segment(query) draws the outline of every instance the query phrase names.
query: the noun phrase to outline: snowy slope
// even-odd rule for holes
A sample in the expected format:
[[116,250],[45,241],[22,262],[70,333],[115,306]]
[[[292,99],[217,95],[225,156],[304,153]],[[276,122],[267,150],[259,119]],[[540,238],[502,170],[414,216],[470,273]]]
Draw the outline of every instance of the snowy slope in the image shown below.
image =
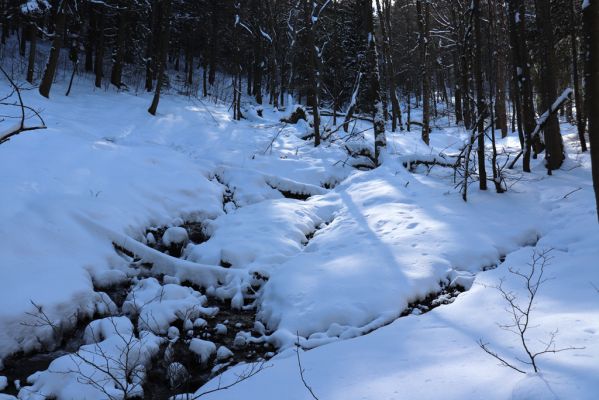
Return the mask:
[[[469,203],[465,204],[453,188],[450,172],[437,168],[429,174],[408,172],[401,163],[416,156],[433,155],[446,148],[457,148],[466,134],[455,128],[433,130],[431,148],[421,145],[417,132],[388,134],[389,146],[382,168],[361,172],[341,163],[348,157],[337,142],[314,149],[301,138],[307,127],[279,124],[282,113],[265,110],[265,117],[232,122],[225,106],[206,105],[194,99],[165,96],[155,119],[145,112],[149,97],[109,92],[92,93],[80,85],[69,98],[58,96],[49,101],[27,92],[29,104],[43,109],[49,130],[21,135],[0,147],[1,221],[0,360],[14,352],[39,350],[56,339],[48,326],[37,327],[32,300],[57,324],[66,328],[85,316],[105,312],[106,300],[94,290],[93,283],[119,282],[130,272],[128,263],[114,251],[112,243],[141,247],[149,226],[177,226],[183,221],[202,221],[210,240],[184,248],[184,260],[177,263],[153,253],[147,255],[169,274],[205,287],[226,283],[214,293],[241,305],[236,297],[255,271],[269,278],[257,297],[258,316],[272,333],[267,340],[283,349],[270,363],[274,365],[225,392],[216,392],[209,398],[310,398],[301,382],[294,350],[297,335],[306,351],[301,354],[307,379],[321,399],[437,398],[441,392],[445,398],[593,398],[598,391],[599,355],[599,295],[591,284],[598,284],[599,232],[594,214],[588,155],[577,155],[572,134],[566,137],[570,154],[564,168],[547,178],[538,159],[534,173],[517,181],[508,193],[478,192],[473,185]],[[523,266],[529,260],[535,245],[538,250],[552,248],[553,259],[546,273],[551,277],[539,294],[532,340],[545,340],[547,333],[559,328],[558,344],[583,348],[541,358],[542,375],[524,376],[500,365],[476,345],[480,338],[511,359],[522,354],[515,336],[496,327],[507,318],[499,293],[493,287],[501,280],[519,294],[523,288],[506,268]],[[417,315],[397,319],[409,304],[453,282],[469,288],[451,304]],[[51,371],[38,376],[34,385],[23,392],[56,393]],[[307,200],[284,198],[287,192],[304,194]],[[78,392],[82,398],[101,396],[101,392]],[[481,272],[507,256],[504,263],[492,271]],[[518,141],[508,137],[504,144],[516,148]],[[235,379],[235,368],[225,374],[225,379]],[[225,261],[231,269],[219,267]]]

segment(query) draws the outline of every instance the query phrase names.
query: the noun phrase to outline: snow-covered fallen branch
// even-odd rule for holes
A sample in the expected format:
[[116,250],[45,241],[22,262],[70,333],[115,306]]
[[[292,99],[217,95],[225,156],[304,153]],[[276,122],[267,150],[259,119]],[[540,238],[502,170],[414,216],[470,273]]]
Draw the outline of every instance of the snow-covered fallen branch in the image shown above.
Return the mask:
[[151,265],[151,271],[155,274],[163,274],[177,277],[182,281],[188,281],[197,286],[214,289],[214,294],[218,297],[224,299],[231,299],[231,307],[236,308],[242,308],[244,301],[243,292],[250,284],[252,276],[245,270],[202,264],[173,257],[152,248],[134,239],[127,235],[116,232],[104,227],[85,217],[80,216],[80,220],[90,228],[107,237],[116,247],[129,253]]

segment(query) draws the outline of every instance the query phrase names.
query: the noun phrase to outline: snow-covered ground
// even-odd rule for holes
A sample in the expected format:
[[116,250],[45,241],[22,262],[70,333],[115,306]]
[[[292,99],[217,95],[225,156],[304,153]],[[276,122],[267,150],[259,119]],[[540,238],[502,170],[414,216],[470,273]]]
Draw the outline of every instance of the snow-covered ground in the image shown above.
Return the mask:
[[[115,251],[113,243],[153,263],[153,273],[168,275],[163,288],[152,278],[138,281],[122,307],[125,314],[142,315],[135,330],[128,318],[95,320],[84,336],[85,342],[75,356],[63,356],[22,384],[19,398],[101,398],[124,395],[108,373],[96,378],[111,388],[102,390],[81,379],[80,361],[119,350],[119,340],[135,348],[138,365],[146,365],[162,342],[182,340],[170,326],[180,313],[195,313],[189,321],[202,325],[202,317],[210,313],[204,296],[177,283],[186,280],[240,308],[257,274],[269,278],[257,294],[256,304],[264,340],[280,349],[264,370],[227,390],[214,392],[205,398],[307,399],[312,397],[302,383],[294,346],[299,337],[304,377],[320,399],[430,399],[435,398],[594,399],[599,391],[599,291],[599,227],[596,221],[588,154],[579,154],[573,127],[563,124],[568,157],[562,169],[547,177],[540,160],[534,160],[532,174],[511,173],[508,193],[479,192],[473,183],[467,204],[453,186],[451,170],[442,168],[407,170],[402,161],[457,149],[468,135],[459,127],[433,129],[430,148],[419,141],[419,131],[390,133],[382,167],[359,172],[344,162],[348,157],[339,140],[316,149],[300,137],[307,133],[307,124],[289,125],[278,122],[284,114],[265,107],[263,119],[252,109],[245,109],[246,121],[232,121],[227,106],[208,105],[196,99],[166,95],[161,101],[157,118],[146,113],[150,96],[92,90],[80,83],[68,98],[56,93],[50,101],[26,92],[27,103],[42,110],[49,129],[23,134],[0,146],[0,266],[0,362],[15,353],[48,350],[81,319],[114,313],[114,304],[95,288],[122,282],[135,273],[126,259]],[[494,287],[500,283],[523,299],[526,287],[508,268],[525,271],[533,253],[551,249],[551,255],[532,315],[529,342],[534,351],[543,349],[551,333],[557,330],[556,346],[576,349],[538,357],[539,373],[525,375],[501,365],[477,345],[479,340],[527,372],[533,369],[515,360],[525,357],[518,336],[497,327],[510,322],[505,302]],[[147,227],[179,226],[184,222],[202,222],[208,241],[187,245],[180,260],[148,248]],[[450,285],[468,288],[452,304],[399,318],[409,304]],[[202,361],[216,354],[226,360],[228,351],[193,339],[189,349]],[[240,364],[197,391],[196,395],[233,380],[248,367]],[[500,145],[515,152],[519,145],[516,137],[507,137]],[[138,394],[139,387],[129,387],[128,395]],[[302,195],[303,199],[288,198],[289,192]]]

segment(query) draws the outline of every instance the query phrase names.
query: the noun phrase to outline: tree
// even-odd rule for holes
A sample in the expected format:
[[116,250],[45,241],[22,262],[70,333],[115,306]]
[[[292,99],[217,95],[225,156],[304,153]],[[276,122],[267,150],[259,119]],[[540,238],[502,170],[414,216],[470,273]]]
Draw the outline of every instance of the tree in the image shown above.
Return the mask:
[[572,72],[572,78],[574,85],[574,95],[576,107],[576,119],[578,134],[582,152],[587,151],[585,136],[586,125],[584,115],[584,107],[582,98],[582,94],[580,86],[579,71],[578,62],[579,58],[578,53],[578,27],[579,25],[578,16],[574,0],[570,0],[569,9],[569,19],[570,41]]
[[483,88],[482,65],[482,40],[480,23],[482,18],[480,7],[480,0],[473,0],[472,4],[472,8],[475,30],[475,41],[474,76],[476,81],[477,103],[477,135],[478,147],[477,152],[478,156],[479,178],[479,184],[480,190],[487,190],[487,181],[485,163],[485,137],[484,118],[488,113],[487,107],[485,103]]
[[170,36],[171,0],[158,0],[158,18],[160,22],[160,30],[158,50],[158,71],[156,87],[154,96],[148,112],[153,115],[156,115],[157,108],[159,103],[162,86],[164,85],[164,80],[166,67]]
[[[399,124],[401,130],[403,130],[401,115],[401,111],[396,91],[395,72],[395,65],[393,59],[393,55],[391,51],[391,40],[388,33],[391,29],[390,24],[390,16],[389,11],[390,5],[386,5],[385,10],[381,9],[380,0],[376,0],[377,13],[379,17],[379,23],[381,31],[384,64],[392,110],[392,131],[395,132],[397,128],[397,124]],[[386,3],[391,2],[387,0]]]
[[314,143],[315,147],[319,146],[321,141],[320,132],[319,96],[319,85],[320,74],[318,66],[319,62],[314,36],[315,36],[315,29],[314,25],[315,19],[313,3],[309,0],[304,0],[303,3],[305,36],[308,56],[307,74],[309,91],[308,94],[308,102],[312,107],[314,135],[315,140]]
[[591,151],[592,168],[592,172],[598,215],[599,217],[599,0],[589,0],[584,3],[583,12],[585,34],[586,54],[585,85],[587,114],[589,123],[589,139]]
[[[553,103],[557,97],[556,78],[557,78],[555,61],[554,48],[555,43],[552,20],[551,5],[550,0],[535,0],[536,19],[537,27],[540,33],[539,40],[541,57],[540,66],[540,75],[541,83],[540,87],[543,111],[550,110]],[[544,135],[546,148],[545,164],[549,175],[552,170],[559,169],[564,159],[564,149],[558,120],[556,114],[550,114],[544,128]]]
[[56,11],[54,19],[54,36],[51,49],[50,54],[39,89],[39,93],[44,97],[49,98],[50,92],[56,71],[60,52],[64,42],[64,30],[66,18],[66,9],[68,6],[68,0],[60,0],[56,6]]
[[364,29],[366,44],[366,53],[363,61],[364,65],[365,89],[365,98],[368,102],[367,106],[371,111],[373,121],[374,137],[374,160],[376,165],[380,165],[380,151],[386,147],[385,126],[382,97],[380,85],[380,75],[378,65],[378,57],[375,40],[374,29],[372,0],[361,0],[362,18],[364,18]]
[[526,13],[523,0],[509,0],[510,32],[514,69],[516,93],[519,105],[518,113],[520,118],[524,136],[523,163],[523,172],[530,172],[530,161],[533,142],[532,132],[535,128],[534,105],[533,101],[532,80],[530,72],[530,63],[526,39]]
[[418,24],[420,35],[419,41],[421,69],[420,72],[422,79],[421,94],[422,92],[422,140],[428,145],[430,141],[430,121],[430,85],[429,66],[428,62],[429,56],[428,50],[429,38],[430,19],[429,2],[428,0],[424,0],[424,8],[422,4],[422,0],[417,0],[416,3]]
[[126,2],[122,1],[118,3],[119,8],[118,15],[118,24],[116,41],[112,56],[113,66],[112,68],[110,82],[119,89],[123,84],[122,79],[123,65],[125,54],[125,49],[128,27],[128,22],[130,18],[129,13],[129,7]]

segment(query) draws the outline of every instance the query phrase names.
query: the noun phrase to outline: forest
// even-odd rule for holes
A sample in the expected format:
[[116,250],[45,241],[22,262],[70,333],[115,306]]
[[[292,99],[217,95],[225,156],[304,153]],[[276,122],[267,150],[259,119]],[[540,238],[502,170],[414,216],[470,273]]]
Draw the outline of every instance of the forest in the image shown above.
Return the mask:
[[0,400],[83,399],[439,399],[595,399],[599,390],[599,24],[599,0],[0,0]]

